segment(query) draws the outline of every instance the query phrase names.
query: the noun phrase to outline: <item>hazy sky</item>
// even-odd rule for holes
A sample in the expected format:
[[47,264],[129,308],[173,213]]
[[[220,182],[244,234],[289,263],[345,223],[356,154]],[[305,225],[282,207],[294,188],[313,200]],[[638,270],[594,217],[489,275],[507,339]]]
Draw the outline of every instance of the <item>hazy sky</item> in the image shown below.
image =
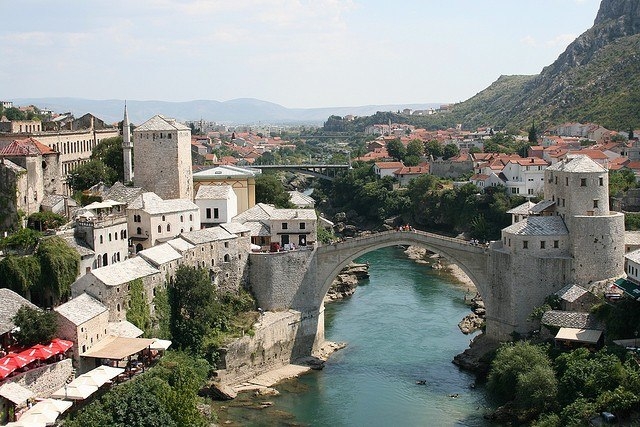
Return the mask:
[[248,97],[274,102],[290,108],[326,107],[402,103],[458,102],[473,96],[504,74],[536,74],[553,62],[572,40],[592,26],[601,0],[107,0],[70,0],[64,1],[0,0],[0,99],[28,97],[73,97],[77,98],[182,101],[199,99],[226,100]]

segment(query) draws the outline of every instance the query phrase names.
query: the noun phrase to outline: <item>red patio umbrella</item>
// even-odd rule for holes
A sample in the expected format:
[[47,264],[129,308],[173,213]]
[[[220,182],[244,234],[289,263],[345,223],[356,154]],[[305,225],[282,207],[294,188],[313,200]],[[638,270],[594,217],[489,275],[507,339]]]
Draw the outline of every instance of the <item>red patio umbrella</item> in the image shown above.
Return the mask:
[[56,353],[45,346],[40,344],[36,344],[30,348],[18,354],[23,355],[29,357],[33,357],[39,360],[45,360],[55,355]]
[[6,366],[10,364],[14,364],[17,368],[21,368],[32,362],[36,360],[35,357],[19,354],[14,353],[10,353],[2,359],[2,363]]
[[57,338],[55,338],[51,340],[51,345],[60,349],[60,353],[64,353],[65,352],[73,346],[73,342]]
[[11,363],[7,365],[0,364],[0,379],[4,379],[5,378],[13,372],[19,368],[13,364]]

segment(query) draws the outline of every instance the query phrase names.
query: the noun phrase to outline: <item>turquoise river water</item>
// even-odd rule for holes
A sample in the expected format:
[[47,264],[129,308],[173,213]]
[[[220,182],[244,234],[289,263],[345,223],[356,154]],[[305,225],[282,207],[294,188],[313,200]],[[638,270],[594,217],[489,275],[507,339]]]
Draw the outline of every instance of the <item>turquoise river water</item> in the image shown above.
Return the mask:
[[[489,407],[483,386],[472,387],[474,376],[457,368],[451,361],[455,355],[467,348],[471,337],[461,334],[456,324],[470,311],[464,303],[466,288],[456,284],[452,278],[406,258],[401,249],[393,247],[370,252],[357,261],[370,263],[370,279],[359,286],[353,296],[344,301],[327,304],[325,315],[326,339],[348,343],[347,347],[335,353],[326,364],[325,368],[278,385],[279,396],[257,399],[245,394],[218,407],[221,425],[278,426],[482,426],[490,425],[482,417]],[[255,409],[266,400],[273,404],[267,409]],[[427,381],[424,386],[416,381]]]

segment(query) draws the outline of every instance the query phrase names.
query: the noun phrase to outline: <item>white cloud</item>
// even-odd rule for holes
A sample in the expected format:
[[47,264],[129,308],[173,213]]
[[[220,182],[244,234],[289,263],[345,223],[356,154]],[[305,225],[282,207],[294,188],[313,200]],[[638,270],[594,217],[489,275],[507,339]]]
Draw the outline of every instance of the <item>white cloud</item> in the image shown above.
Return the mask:
[[560,34],[545,43],[549,47],[561,47],[563,48],[567,46],[577,38],[577,34]]
[[527,46],[534,47],[538,46],[537,45],[537,42],[535,38],[532,36],[528,35],[520,40],[520,42]]

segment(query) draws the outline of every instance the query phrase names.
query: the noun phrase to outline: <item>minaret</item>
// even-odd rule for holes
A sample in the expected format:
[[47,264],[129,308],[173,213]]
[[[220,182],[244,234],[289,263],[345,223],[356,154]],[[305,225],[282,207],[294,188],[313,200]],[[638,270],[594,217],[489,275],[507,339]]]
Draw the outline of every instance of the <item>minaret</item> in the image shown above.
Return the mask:
[[122,142],[124,165],[124,184],[126,184],[133,181],[132,151],[133,146],[132,142],[129,122],[126,104],[125,102],[124,112],[123,127],[123,144]]

